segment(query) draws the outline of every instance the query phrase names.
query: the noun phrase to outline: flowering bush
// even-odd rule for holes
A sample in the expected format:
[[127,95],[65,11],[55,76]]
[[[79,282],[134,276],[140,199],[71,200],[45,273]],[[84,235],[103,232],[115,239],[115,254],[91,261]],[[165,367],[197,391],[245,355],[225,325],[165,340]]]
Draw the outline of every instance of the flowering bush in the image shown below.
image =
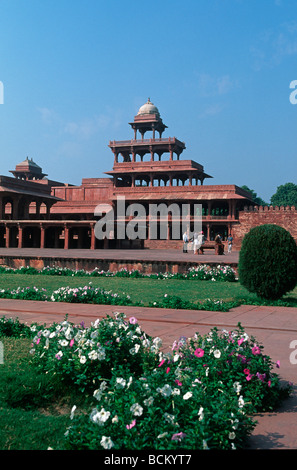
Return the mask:
[[19,287],[15,289],[9,290],[11,289],[0,289],[0,298],[20,299],[25,300],[38,300],[42,301],[47,300],[48,297],[45,289],[38,289],[38,288],[34,286],[35,287],[24,287],[26,288]]
[[223,449],[240,448],[254,426],[253,420],[246,415],[244,400],[232,390],[212,390],[211,395],[206,387],[200,385],[194,375],[184,374],[179,363],[170,367],[156,367],[151,373],[137,377],[122,374],[113,376],[110,381],[101,381],[94,393],[96,403],[88,415],[79,413],[74,406],[71,415],[72,421],[66,433],[66,447],[70,449],[167,449]]
[[72,288],[68,287],[62,287],[53,292],[49,300],[56,302],[87,303],[101,304],[118,305],[128,305],[132,303],[129,295],[122,295],[108,291],[98,288],[94,288],[90,283],[88,286]]
[[226,311],[239,305],[239,302],[234,301],[230,302],[225,302],[221,300],[217,300],[207,299],[202,302],[194,303],[187,300],[181,299],[180,297],[173,295],[164,294],[163,298],[159,301],[150,302],[151,307],[165,308],[182,309],[196,310],[219,311]]
[[24,337],[28,337],[28,338],[32,336],[31,329],[31,327],[25,323],[21,322],[20,322],[18,318],[7,318],[6,316],[2,316],[0,319],[0,336],[9,337],[19,338]]
[[142,273],[138,270],[123,268],[115,272],[101,270],[97,268],[91,271],[87,271],[82,269],[78,270],[73,270],[69,268],[56,266],[52,267],[47,266],[38,271],[35,267],[26,266],[28,267],[23,266],[19,268],[12,268],[0,266],[0,273],[14,273],[18,274],[45,275],[73,276],[102,277],[124,277],[139,278],[166,279],[178,279],[201,280],[224,281],[233,282],[237,280],[236,273],[234,269],[228,265],[219,265],[212,267],[208,265],[199,265],[188,269],[188,273],[160,273],[146,274]]
[[33,364],[39,367],[41,371],[58,375],[62,380],[72,384],[77,384],[82,390],[96,379],[104,377],[109,379],[113,370],[120,366],[125,366],[129,371],[140,374],[146,367],[151,366],[157,359],[156,355],[162,343],[159,338],[152,339],[142,331],[136,320],[133,316],[127,321],[124,314],[115,314],[114,318],[109,316],[101,320],[97,320],[86,329],[84,324],[76,325],[66,320],[59,324],[54,324],[49,327],[38,327],[34,325],[31,329],[37,333],[33,339],[31,352]]
[[185,342],[175,344],[174,348],[181,357],[184,367],[192,371],[199,380],[208,387],[219,387],[232,389],[233,387],[244,396],[247,403],[249,412],[270,411],[274,409],[284,397],[288,395],[291,389],[290,385],[282,388],[277,374],[273,372],[273,367],[280,367],[279,360],[274,365],[270,358],[263,353],[263,346],[256,342],[255,338],[248,336],[239,324],[238,329],[230,332],[224,330],[220,332],[215,327],[208,335],[202,336],[197,334]]
[[213,267],[206,265],[199,265],[196,267],[192,267],[189,269],[189,273],[187,277],[189,279],[205,280],[233,282],[237,280],[236,273],[232,267],[228,265],[218,265]]
[[253,337],[249,338],[240,325],[238,330],[220,332],[215,328],[207,335],[201,337],[198,333],[192,338],[181,338],[173,344],[172,353],[157,353],[158,361],[153,367],[144,369],[144,373],[138,375],[121,366],[114,368],[109,379],[103,378],[94,381],[93,396],[95,403],[88,413],[80,413],[74,405],[71,414],[71,423],[66,433],[66,447],[70,449],[206,449],[231,449],[242,448],[255,425],[251,417],[252,412],[274,409],[290,392],[290,386],[281,389],[278,376],[272,372],[273,365],[271,359],[263,353],[263,347],[258,344]]

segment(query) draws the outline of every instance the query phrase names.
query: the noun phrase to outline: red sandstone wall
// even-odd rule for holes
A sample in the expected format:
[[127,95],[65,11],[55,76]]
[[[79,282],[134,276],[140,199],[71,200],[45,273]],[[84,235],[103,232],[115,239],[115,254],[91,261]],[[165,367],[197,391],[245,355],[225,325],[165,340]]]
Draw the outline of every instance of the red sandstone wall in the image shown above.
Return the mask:
[[241,243],[244,236],[253,227],[264,224],[275,224],[280,226],[289,231],[297,243],[297,211],[295,207],[286,206],[288,207],[281,206],[281,207],[266,206],[264,207],[260,206],[255,208],[251,207],[239,212],[239,224],[233,225],[234,248],[240,248]]

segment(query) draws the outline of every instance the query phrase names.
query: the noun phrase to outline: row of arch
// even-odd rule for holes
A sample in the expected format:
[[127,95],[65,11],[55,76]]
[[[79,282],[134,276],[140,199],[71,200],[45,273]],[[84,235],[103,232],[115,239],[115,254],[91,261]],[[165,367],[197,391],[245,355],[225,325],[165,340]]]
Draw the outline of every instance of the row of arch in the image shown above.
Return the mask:
[[1,199],[0,210],[0,220],[12,220],[45,219],[49,217],[50,212],[50,208],[52,204],[48,202],[46,203],[41,200],[37,199],[34,200],[23,197],[17,200],[9,197]]
[[[127,241],[129,241],[128,237],[122,240],[118,240],[116,227],[113,235],[113,239],[106,239],[100,240],[95,237],[94,226],[90,225],[69,227],[64,225],[44,227],[40,224],[21,226],[18,224],[5,225],[3,223],[0,227],[0,247],[9,248],[43,248],[66,249],[92,249],[115,248],[125,247]],[[230,231],[230,224],[203,224],[202,228],[208,240],[214,240],[217,233],[221,234],[223,240],[227,239],[228,234]],[[162,239],[173,240],[173,234],[176,234],[176,230],[169,222],[167,231],[164,237],[163,227],[159,223],[156,228],[153,239]],[[141,232],[146,240],[150,239],[152,234],[150,224],[145,224],[144,231]],[[180,240],[182,237],[182,226],[180,226]],[[137,244],[140,240],[132,240]]]
[[202,186],[203,184],[204,178],[202,175],[180,174],[181,173],[170,175],[163,173],[165,174],[151,175],[126,175],[118,176],[114,177],[114,182],[116,187],[164,187],[188,186],[199,185],[199,181]]

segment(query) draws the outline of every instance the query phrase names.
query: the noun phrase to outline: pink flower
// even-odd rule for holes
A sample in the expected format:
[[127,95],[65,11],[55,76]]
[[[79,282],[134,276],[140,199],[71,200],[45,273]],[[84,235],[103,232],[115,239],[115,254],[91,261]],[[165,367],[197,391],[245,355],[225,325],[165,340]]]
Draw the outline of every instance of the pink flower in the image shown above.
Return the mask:
[[269,388],[270,386],[271,388],[271,381],[270,380],[267,382]]
[[176,382],[178,386],[182,386],[182,384],[179,380],[175,380],[175,384]]
[[74,343],[74,339],[71,339],[70,343],[69,344],[70,347],[72,347]]
[[36,344],[39,344],[40,340],[40,339],[39,337],[36,341]]
[[131,324],[136,324],[137,323],[137,319],[134,317],[130,317],[129,322]]
[[136,424],[136,420],[134,419],[131,423],[131,424],[126,425],[126,428],[129,429],[133,428]]
[[238,346],[240,346],[244,340],[243,338],[242,338],[238,340]]
[[185,436],[186,438],[186,434],[182,432],[178,433],[177,433],[172,436],[171,440],[176,440],[181,441]]
[[164,364],[165,360],[163,359],[158,366],[159,367],[160,367]]
[[259,347],[258,346],[254,346],[252,349],[252,354],[257,355],[261,354],[261,351]]
[[249,381],[252,379],[253,374],[249,374],[246,376],[246,380]]
[[201,357],[205,356],[204,355],[204,350],[200,348],[197,348],[194,353],[195,356],[200,358]]
[[167,367],[166,372],[166,374],[168,374],[170,370],[170,367]]
[[243,373],[244,371],[244,375],[245,373],[246,375],[250,374],[250,370],[248,369],[244,369]]
[[276,361],[276,367],[279,368],[280,368],[280,361],[278,361],[280,360]]

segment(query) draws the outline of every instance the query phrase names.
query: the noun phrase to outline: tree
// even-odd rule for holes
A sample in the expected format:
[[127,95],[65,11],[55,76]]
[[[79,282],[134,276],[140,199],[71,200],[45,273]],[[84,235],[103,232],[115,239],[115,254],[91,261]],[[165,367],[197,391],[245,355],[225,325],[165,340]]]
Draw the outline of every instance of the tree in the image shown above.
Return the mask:
[[254,202],[259,205],[263,206],[267,206],[268,204],[262,198],[258,196],[256,192],[248,187],[249,186],[243,185],[241,188],[251,193],[253,202]]
[[277,189],[276,193],[271,197],[271,204],[277,206],[295,206],[297,209],[297,185],[293,183],[286,183],[286,184],[278,186]]
[[250,292],[255,293],[262,298],[270,300],[275,300],[279,299],[285,294],[295,288],[297,281],[297,246],[294,239],[288,231],[278,225],[270,224],[264,224],[253,228],[245,235],[241,247],[239,259],[238,270],[240,283]]

